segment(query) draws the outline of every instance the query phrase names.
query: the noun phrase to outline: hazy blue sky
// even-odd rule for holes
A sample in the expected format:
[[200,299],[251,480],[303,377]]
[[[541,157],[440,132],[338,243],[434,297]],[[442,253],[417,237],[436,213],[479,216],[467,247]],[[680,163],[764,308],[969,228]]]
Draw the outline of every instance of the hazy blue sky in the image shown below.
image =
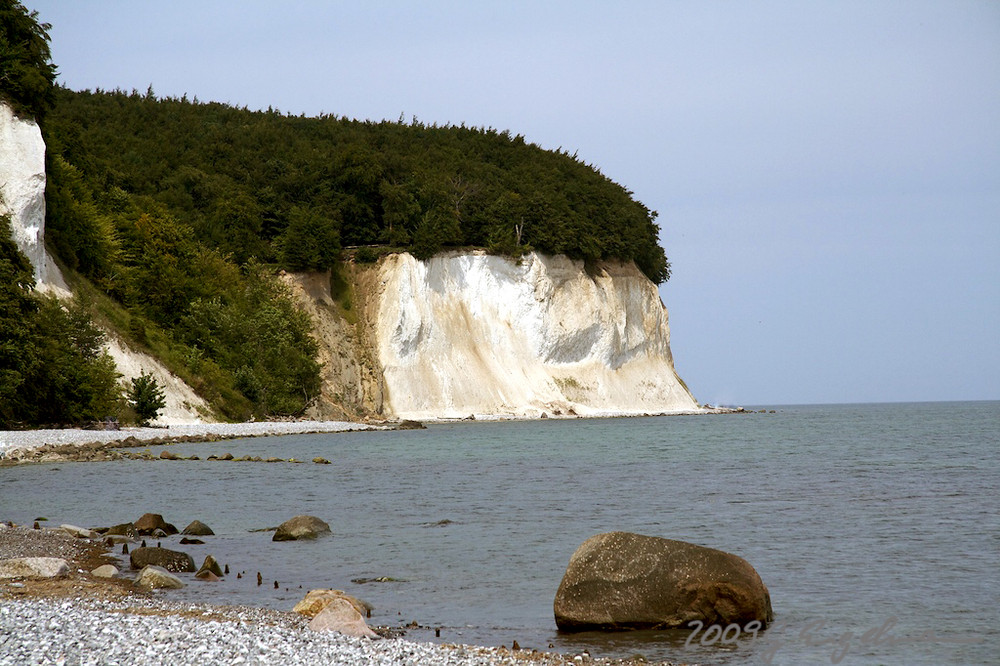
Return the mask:
[[153,89],[158,93],[310,115],[325,112],[348,117],[482,125],[511,130],[546,148],[565,148],[634,192],[637,198],[660,214],[661,236],[675,275],[660,291],[670,311],[675,366],[700,401],[725,404],[1000,399],[1000,1],[977,1],[613,2],[282,2],[25,0],[48,23],[60,81],[72,89]]

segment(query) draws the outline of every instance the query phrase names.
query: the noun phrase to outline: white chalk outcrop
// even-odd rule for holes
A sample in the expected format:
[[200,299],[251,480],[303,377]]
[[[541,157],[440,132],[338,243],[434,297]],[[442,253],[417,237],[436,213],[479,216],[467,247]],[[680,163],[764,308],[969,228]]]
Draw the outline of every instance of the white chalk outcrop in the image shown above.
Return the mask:
[[61,297],[69,296],[69,290],[59,269],[47,252],[44,245],[45,195],[45,145],[38,125],[35,121],[18,118],[7,103],[0,103],[0,213],[10,216],[12,236],[18,247],[28,258],[34,268],[34,274],[37,290],[44,292],[52,292]]
[[700,407],[675,372],[670,351],[667,312],[654,285],[632,264],[604,263],[595,274],[588,274],[581,262],[531,253],[518,261],[476,252],[445,255],[421,262],[407,254],[392,255],[380,261],[373,302],[375,348],[384,375],[385,413],[404,418],[422,419],[493,415],[530,416],[568,414],[595,416],[692,411]]

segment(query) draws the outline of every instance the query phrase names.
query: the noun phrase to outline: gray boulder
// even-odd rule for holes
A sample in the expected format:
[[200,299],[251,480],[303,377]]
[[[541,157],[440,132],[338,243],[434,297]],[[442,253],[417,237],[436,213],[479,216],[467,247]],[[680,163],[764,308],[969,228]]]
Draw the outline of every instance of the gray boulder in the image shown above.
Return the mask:
[[66,559],[50,557],[25,557],[0,560],[0,579],[13,578],[51,578],[67,574],[71,571]]
[[146,589],[179,589],[184,587],[184,583],[178,578],[168,571],[158,566],[149,565],[143,568],[136,579],[135,584]]
[[174,572],[192,572],[196,570],[193,558],[186,553],[158,547],[140,547],[130,551],[130,568],[139,569],[152,565]]
[[277,528],[272,538],[273,541],[285,541],[305,539],[314,539],[321,535],[331,533],[329,525],[317,517],[305,515],[300,515],[286,521]]
[[769,592],[756,571],[746,560],[725,552],[684,542],[623,532],[613,532],[594,536],[584,542],[571,557],[554,602],[555,622],[561,631],[685,628],[694,619],[707,624],[743,624],[758,619],[765,627],[773,618]]

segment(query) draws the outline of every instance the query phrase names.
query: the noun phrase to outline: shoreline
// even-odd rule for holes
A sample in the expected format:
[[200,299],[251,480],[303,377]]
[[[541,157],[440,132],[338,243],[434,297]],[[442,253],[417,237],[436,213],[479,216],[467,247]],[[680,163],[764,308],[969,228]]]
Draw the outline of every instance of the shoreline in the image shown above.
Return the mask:
[[160,445],[164,444],[208,442],[230,439],[306,434],[332,433],[394,429],[400,426],[395,421],[373,424],[342,421],[260,421],[262,422],[190,424],[146,427],[124,427],[117,430],[92,430],[79,428],[0,431],[0,465],[36,462],[52,462],[70,459],[83,461],[116,459],[112,457],[87,457],[82,460],[71,455],[78,451],[106,452],[110,449]]
[[30,463],[71,461],[82,462],[115,460],[131,456],[114,453],[113,449],[181,443],[200,443],[235,439],[294,435],[406,429],[427,423],[440,424],[517,421],[634,418],[719,414],[752,413],[742,408],[705,407],[695,411],[689,410],[659,413],[606,413],[587,415],[558,415],[526,416],[499,414],[474,414],[464,417],[443,417],[427,418],[418,422],[405,419],[366,423],[345,421],[268,421],[233,423],[174,424],[161,426],[125,427],[115,430],[72,428],[29,429],[0,431],[0,467]]
[[374,627],[382,636],[374,639],[349,637],[335,632],[309,630],[307,618],[292,612],[246,606],[231,606],[170,601],[161,594],[135,588],[128,576],[103,579],[86,572],[97,564],[118,559],[98,540],[75,538],[59,528],[32,529],[0,522],[0,560],[16,557],[61,557],[70,563],[70,572],[54,578],[0,578],[0,635],[5,635],[0,664],[41,663],[88,663],[92,655],[120,664],[282,663],[287,664],[394,664],[405,663],[490,666],[528,663],[555,666],[588,663],[609,666],[650,662],[553,653],[528,649],[417,642],[404,638],[406,627]]

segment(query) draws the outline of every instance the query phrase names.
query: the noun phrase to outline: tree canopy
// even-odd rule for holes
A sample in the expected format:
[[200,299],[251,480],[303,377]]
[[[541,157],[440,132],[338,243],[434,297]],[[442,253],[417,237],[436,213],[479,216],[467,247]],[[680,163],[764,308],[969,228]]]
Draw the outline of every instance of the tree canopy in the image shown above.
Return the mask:
[[[530,249],[586,260],[613,259],[632,261],[656,283],[669,279],[669,265],[658,241],[657,215],[633,199],[630,192],[566,152],[545,150],[507,131],[461,126],[429,126],[419,123],[357,121],[328,115],[313,117],[284,115],[277,111],[255,112],[226,105],[173,98],[159,99],[150,91],[74,92],[58,88],[55,105],[44,128],[47,143],[95,204],[124,195],[145,197],[159,203],[201,243],[240,264],[252,259],[297,270],[327,268],[337,261],[342,246],[386,245],[425,258],[447,247],[476,246],[516,256]],[[71,262],[78,258],[85,271],[101,271],[82,257],[93,233],[53,224],[54,242]]]
[[14,0],[0,0],[0,99],[9,103],[19,116],[41,118],[52,103],[56,67],[51,63],[48,30],[52,27],[46,23],[39,23],[37,11],[28,11],[23,4]]

